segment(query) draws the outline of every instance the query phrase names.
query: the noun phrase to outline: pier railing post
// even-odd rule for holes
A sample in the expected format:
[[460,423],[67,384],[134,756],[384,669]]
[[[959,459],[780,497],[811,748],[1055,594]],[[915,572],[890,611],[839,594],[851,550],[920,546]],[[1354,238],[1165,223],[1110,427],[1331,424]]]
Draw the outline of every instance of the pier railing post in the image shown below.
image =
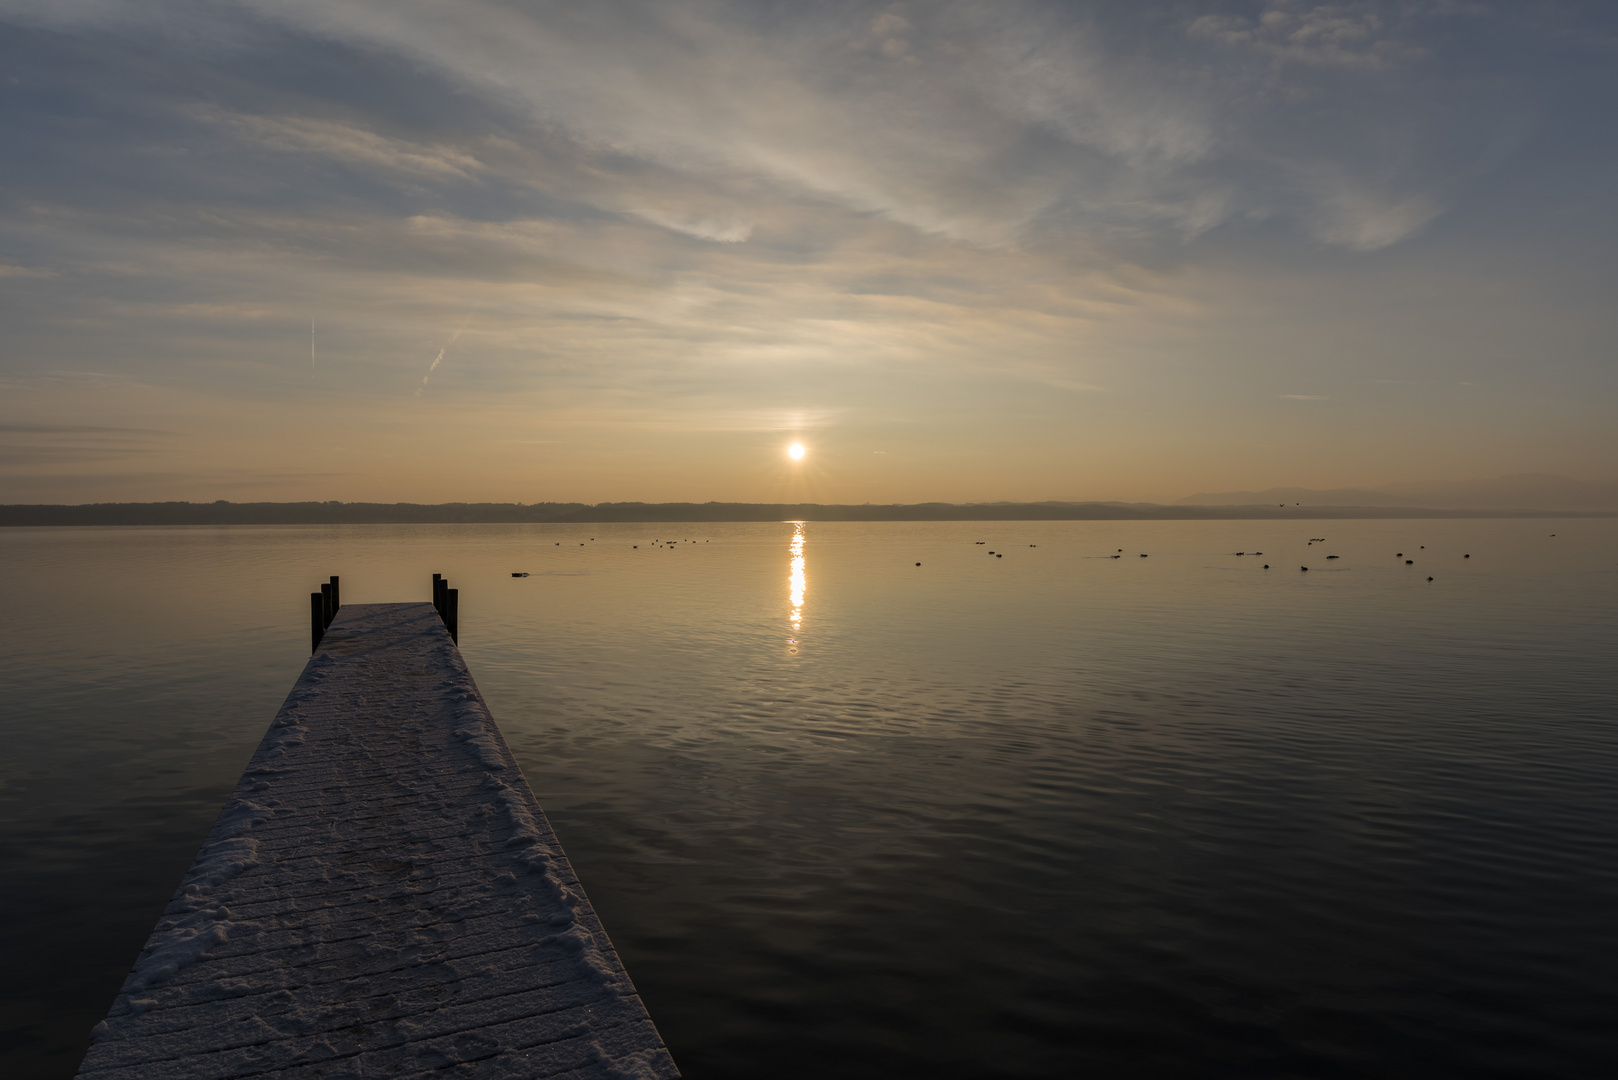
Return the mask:
[[445,619],[446,625],[452,640],[458,644],[458,589],[445,589],[447,615]]
[[339,575],[331,575],[330,580],[332,599],[332,612],[334,616],[340,609]]
[[321,592],[323,603],[323,629],[329,626],[334,615],[332,584],[328,582],[321,585]]
[[442,575],[435,573],[432,577],[432,604],[442,619],[444,614],[443,591],[445,584]]
[[325,626],[324,617],[324,598],[321,592],[312,592],[310,596],[311,618],[311,653],[316,650],[322,638]]

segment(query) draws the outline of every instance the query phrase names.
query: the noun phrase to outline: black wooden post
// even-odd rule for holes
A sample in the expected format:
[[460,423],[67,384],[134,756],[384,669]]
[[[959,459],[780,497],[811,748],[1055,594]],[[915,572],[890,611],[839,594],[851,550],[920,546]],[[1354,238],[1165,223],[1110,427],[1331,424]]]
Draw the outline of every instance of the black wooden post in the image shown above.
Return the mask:
[[313,592],[310,596],[312,641],[311,648],[312,654],[317,648],[322,638],[325,626],[324,619],[324,598],[321,592]]
[[339,575],[332,575],[330,579],[332,598],[332,608],[334,616],[340,609]]
[[444,580],[440,574],[436,573],[432,575],[432,603],[436,611],[443,617],[443,609],[442,590],[444,586]]
[[452,640],[458,644],[458,589],[445,589],[447,615],[445,621]]
[[328,582],[320,585],[323,602],[323,627],[329,627],[334,614],[333,608],[332,585]]

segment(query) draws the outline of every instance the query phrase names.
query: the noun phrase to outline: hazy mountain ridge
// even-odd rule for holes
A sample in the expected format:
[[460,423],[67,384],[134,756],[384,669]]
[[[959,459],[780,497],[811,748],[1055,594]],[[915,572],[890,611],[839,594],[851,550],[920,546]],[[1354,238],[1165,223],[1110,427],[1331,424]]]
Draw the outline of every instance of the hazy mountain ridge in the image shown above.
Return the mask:
[[1618,511],[1618,482],[1593,483],[1556,475],[1528,473],[1482,480],[1397,482],[1370,488],[1312,489],[1288,487],[1263,490],[1194,494],[1176,501],[1176,506],[1262,506],[1274,504],[1341,507],[1402,507],[1459,510]]

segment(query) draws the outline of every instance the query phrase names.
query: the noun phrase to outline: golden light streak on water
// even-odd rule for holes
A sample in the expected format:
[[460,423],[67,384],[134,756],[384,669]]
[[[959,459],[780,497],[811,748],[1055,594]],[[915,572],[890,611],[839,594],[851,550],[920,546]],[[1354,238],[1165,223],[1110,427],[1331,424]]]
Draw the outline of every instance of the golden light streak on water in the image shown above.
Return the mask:
[[790,620],[792,636],[788,641],[790,653],[797,653],[798,636],[801,629],[803,608],[806,589],[805,558],[804,553],[805,543],[804,522],[794,522],[794,533],[789,546],[791,553],[789,583]]

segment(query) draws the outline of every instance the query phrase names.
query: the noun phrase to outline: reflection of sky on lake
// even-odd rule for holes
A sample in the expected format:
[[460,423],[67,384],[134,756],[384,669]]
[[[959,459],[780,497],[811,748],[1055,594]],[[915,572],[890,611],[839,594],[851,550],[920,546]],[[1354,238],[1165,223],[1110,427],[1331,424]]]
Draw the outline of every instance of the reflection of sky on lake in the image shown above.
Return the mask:
[[1348,1076],[1500,1075],[1601,1076],[1612,1072],[1611,912],[1618,898],[1609,824],[1618,814],[1618,731],[1610,721],[1618,519],[1309,521],[816,523],[816,648],[782,655],[803,642],[808,523],[691,524],[675,547],[651,545],[665,525],[492,525],[0,530],[16,619],[0,626],[0,882],[6,883],[0,946],[15,994],[0,996],[0,1076],[67,1076],[308,655],[307,593],[334,572],[349,603],[426,599],[434,570],[460,588],[461,650],[676,1060],[691,1076],[734,1077],[1081,1075],[1206,1075],[1271,1075]]
[[789,652],[796,654],[802,622],[802,613],[806,589],[805,560],[804,551],[805,545],[804,522],[795,522],[794,533],[789,546],[791,552],[789,582],[790,622],[793,637],[789,638]]

